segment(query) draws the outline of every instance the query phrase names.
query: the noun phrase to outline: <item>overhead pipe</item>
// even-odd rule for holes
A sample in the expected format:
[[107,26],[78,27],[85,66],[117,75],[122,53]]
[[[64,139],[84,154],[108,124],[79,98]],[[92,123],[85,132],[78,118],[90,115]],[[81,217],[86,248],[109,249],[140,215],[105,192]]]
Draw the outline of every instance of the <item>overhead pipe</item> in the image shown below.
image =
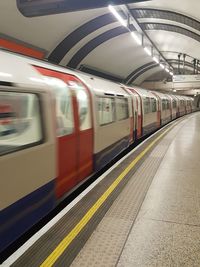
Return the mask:
[[180,69],[180,60],[181,54],[178,54],[178,74],[181,74]]
[[183,74],[185,74],[185,64],[186,54],[183,54]]
[[194,59],[193,62],[193,74],[197,73],[196,72],[196,59]]
[[196,72],[198,75],[199,71],[199,60],[197,58],[196,68]]

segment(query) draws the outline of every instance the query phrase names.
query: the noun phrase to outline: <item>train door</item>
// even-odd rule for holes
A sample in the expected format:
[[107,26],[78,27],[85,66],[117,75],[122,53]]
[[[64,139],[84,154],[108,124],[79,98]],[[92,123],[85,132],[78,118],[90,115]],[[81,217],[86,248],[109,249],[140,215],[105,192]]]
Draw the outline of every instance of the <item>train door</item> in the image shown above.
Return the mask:
[[132,89],[130,87],[129,89],[134,97],[134,109],[133,109],[135,112],[134,116],[135,118],[135,128],[136,134],[135,139],[137,139],[141,137],[142,135],[142,109],[141,100],[142,102],[140,95]]
[[157,96],[158,109],[157,113],[157,117],[158,127],[162,126],[161,125],[161,99]]
[[143,121],[142,108],[142,100],[140,96],[141,95],[138,95],[136,96],[137,100],[137,106],[138,114],[137,129],[137,138],[140,138],[142,135],[142,124],[143,126],[142,121]]
[[156,93],[152,92],[156,97],[157,99],[157,126],[160,127],[161,125],[161,99]]
[[134,131],[134,140],[138,139],[137,138],[137,132],[138,124],[137,126],[138,122],[138,110],[137,97],[135,93],[133,91],[132,97],[133,105],[133,109],[134,123],[134,127],[133,125]]
[[[77,78],[71,75],[64,73],[39,67],[35,68],[43,75],[47,82],[53,89],[55,97],[56,124],[57,146],[57,173],[56,194],[58,198],[67,192],[82,179],[84,178],[92,172],[93,134],[92,123],[90,122],[88,129],[82,128],[81,123],[83,117],[87,112],[86,106],[91,104],[89,94]],[[91,120],[91,107],[87,118]],[[84,103],[81,103],[81,97]]]
[[176,117],[177,119],[180,115],[180,99],[176,96],[175,95],[176,99]]
[[127,97],[128,103],[129,117],[130,133],[130,137],[129,142],[130,144],[134,142],[135,138],[134,133],[135,129],[134,128],[134,120],[135,122],[134,113],[134,104],[132,96],[131,95],[128,99]]
[[168,97],[167,95],[169,103],[170,115],[170,122],[172,119],[172,114],[173,110],[171,109],[173,109],[172,104],[172,99],[169,95]]
[[136,123],[135,125],[136,117],[135,113],[136,111],[136,106],[135,97],[134,97],[132,92],[131,89],[125,87],[121,87],[125,92],[129,93],[130,97],[129,101],[128,99],[129,110],[130,126],[130,143],[133,143],[134,142],[136,138],[135,139]]
[[92,100],[90,92],[84,84],[76,78],[74,77],[73,82],[72,80],[70,81],[73,91],[76,96],[77,107],[78,113],[78,177],[77,175],[78,182],[82,180],[91,174],[93,170],[93,138],[94,132],[93,134],[92,113]]

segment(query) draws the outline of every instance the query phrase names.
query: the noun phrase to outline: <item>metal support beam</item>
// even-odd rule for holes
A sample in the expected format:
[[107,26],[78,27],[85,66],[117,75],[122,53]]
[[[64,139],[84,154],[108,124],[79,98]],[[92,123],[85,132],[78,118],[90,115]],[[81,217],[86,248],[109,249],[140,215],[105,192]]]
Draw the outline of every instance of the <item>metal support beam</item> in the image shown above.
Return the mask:
[[193,72],[195,75],[196,71],[196,59],[194,59],[193,62]]
[[183,54],[183,74],[185,74],[185,60],[186,56],[187,55]]
[[178,54],[178,74],[181,74],[180,69],[180,60],[181,54]]
[[162,61],[166,62],[168,66],[172,69],[173,69],[173,67],[167,60],[164,56],[159,50],[152,40],[151,40],[147,34],[141,27],[138,21],[133,15],[131,12],[131,11],[128,6],[129,5],[123,5],[121,8],[126,15],[129,20],[133,25],[136,30],[140,33],[143,39],[143,46],[144,44],[144,39],[146,39],[146,40],[153,49],[153,53],[155,56],[155,50],[157,53],[159,58],[161,63],[162,63]]

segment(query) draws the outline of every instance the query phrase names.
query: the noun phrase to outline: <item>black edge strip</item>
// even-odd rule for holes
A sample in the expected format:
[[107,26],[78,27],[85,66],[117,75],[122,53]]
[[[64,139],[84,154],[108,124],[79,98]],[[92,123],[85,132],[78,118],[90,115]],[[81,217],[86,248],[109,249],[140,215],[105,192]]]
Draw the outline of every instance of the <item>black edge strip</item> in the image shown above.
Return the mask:
[[74,46],[81,40],[91,33],[102,27],[111,23],[113,23],[117,20],[110,14],[108,13],[103,15],[89,21],[78,28],[74,31],[72,32],[60,43],[58,45],[49,56],[48,59],[50,62],[59,63],[72,47]]
[[81,65],[79,69],[79,70],[89,74],[104,78],[105,79],[106,79],[116,82],[122,83],[123,81],[123,79],[121,77],[115,76],[111,74],[97,70],[91,67],[85,65]]
[[99,35],[90,41],[79,50],[72,58],[67,65],[67,66],[72,68],[76,68],[83,59],[93,50],[101,44],[109,40],[122,34],[124,34],[128,32],[128,30],[122,26],[120,26],[113,29],[107,31]]

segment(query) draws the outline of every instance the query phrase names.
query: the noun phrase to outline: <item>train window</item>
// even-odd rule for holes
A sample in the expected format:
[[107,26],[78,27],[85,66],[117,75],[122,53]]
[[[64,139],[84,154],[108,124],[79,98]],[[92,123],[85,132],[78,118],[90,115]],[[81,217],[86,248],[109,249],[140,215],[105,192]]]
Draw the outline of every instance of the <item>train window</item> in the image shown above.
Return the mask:
[[162,99],[162,110],[166,110],[166,100],[164,99]]
[[75,90],[77,97],[79,109],[79,118],[80,130],[82,131],[88,129],[89,129],[92,127],[91,124],[91,119],[90,104],[88,92],[84,89],[86,88],[82,88],[82,86],[76,86],[76,90]]
[[56,106],[56,128],[57,136],[63,136],[72,134],[74,131],[74,121],[72,105],[72,101],[71,94],[70,90],[65,82],[57,78],[51,77],[46,77],[48,76],[44,77],[45,81],[52,87],[55,94]]
[[156,99],[152,98],[151,100],[152,108],[152,112],[156,112],[157,110],[156,103]]
[[115,121],[115,103],[114,98],[108,97],[98,97],[98,106],[99,124],[102,125],[103,125],[111,123]]
[[145,114],[150,113],[151,112],[150,99],[151,98],[147,97],[143,99],[144,113]]
[[129,116],[128,101],[128,99],[124,98],[116,98],[116,112],[117,120],[123,120],[128,118]]
[[173,100],[172,104],[173,108],[176,108],[176,100]]
[[166,109],[170,109],[170,104],[168,99],[166,99]]
[[34,94],[28,93],[7,92],[1,91],[0,94],[0,155],[12,152],[26,148],[41,143],[43,135],[42,134],[41,119],[39,101],[38,96]]

